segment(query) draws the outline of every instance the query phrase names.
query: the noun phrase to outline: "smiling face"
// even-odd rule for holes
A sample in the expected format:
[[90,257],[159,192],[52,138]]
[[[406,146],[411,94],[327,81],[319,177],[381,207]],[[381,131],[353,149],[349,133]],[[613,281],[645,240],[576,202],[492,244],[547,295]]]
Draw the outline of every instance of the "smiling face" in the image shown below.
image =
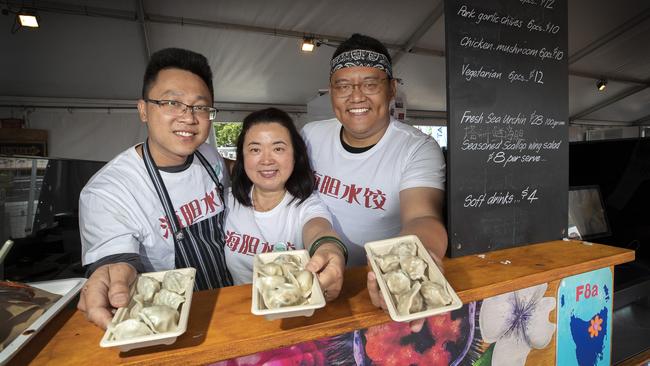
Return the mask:
[[[141,100],[137,104],[141,120],[148,125],[148,140],[152,156],[157,166],[162,167],[180,165],[208,138],[211,120],[196,118],[189,108],[182,116],[171,116],[164,113],[161,106]],[[198,76],[188,71],[174,68],[160,70],[146,97],[153,100],[171,100],[181,102],[190,106],[200,105],[205,106],[212,106],[211,94],[205,82]]]
[[[336,116],[343,125],[343,138],[350,146],[363,147],[375,144],[380,140],[387,128],[390,120],[389,109],[389,104],[395,93],[395,81],[387,79],[387,74],[382,70],[372,67],[348,67],[337,70],[331,77],[331,88],[341,84],[356,84],[351,95],[344,97],[338,97],[334,93],[330,92],[332,105]],[[364,82],[378,82],[381,88],[377,94],[365,95],[361,90],[360,85]]]
[[289,131],[279,123],[272,122],[268,123],[257,123],[249,128],[244,139],[243,150],[244,169],[248,177],[255,186],[256,190],[266,193],[272,193],[284,191],[285,184],[293,172],[294,164],[294,154]]

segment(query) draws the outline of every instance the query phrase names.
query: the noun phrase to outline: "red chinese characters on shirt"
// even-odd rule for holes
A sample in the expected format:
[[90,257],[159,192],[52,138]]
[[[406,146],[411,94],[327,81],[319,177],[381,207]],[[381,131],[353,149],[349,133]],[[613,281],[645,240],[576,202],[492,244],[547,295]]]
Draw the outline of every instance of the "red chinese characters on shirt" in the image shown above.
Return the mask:
[[333,177],[315,172],[315,176],[317,189],[321,194],[343,200],[350,204],[360,205],[366,208],[385,210],[384,206],[386,203],[386,194],[379,189],[374,190],[371,188],[357,186],[353,184],[348,185]]
[[[251,235],[238,233],[234,231],[226,230],[226,247],[232,251],[246,255],[253,256],[258,253],[272,252],[274,248],[274,245],[267,242],[263,242],[261,239]],[[295,250],[296,248],[294,244],[288,241],[286,250]]]
[[[215,187],[213,191],[205,193],[204,197],[199,199],[195,199],[182,205],[178,210],[174,211],[181,229],[192,225],[209,215],[219,211],[218,209],[223,206],[219,197],[218,187]],[[172,231],[170,222],[167,216],[163,216],[158,219],[163,237],[167,239]]]

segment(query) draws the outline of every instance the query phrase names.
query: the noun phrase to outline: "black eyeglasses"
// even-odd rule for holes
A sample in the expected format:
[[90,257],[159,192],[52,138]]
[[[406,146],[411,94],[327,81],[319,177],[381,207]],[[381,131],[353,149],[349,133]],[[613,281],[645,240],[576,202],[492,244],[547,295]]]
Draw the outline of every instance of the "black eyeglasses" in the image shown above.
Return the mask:
[[204,120],[214,120],[216,117],[217,109],[209,106],[200,106],[202,105],[191,106],[181,102],[172,100],[161,100],[145,99],[145,102],[156,104],[161,108],[162,112],[170,116],[179,117],[184,115],[189,108],[196,118]]

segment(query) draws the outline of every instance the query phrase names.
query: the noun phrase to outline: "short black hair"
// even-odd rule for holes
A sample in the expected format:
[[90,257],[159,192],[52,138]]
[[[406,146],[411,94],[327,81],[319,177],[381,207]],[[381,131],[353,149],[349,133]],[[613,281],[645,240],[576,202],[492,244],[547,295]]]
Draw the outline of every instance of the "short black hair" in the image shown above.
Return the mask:
[[175,68],[191,72],[201,78],[205,83],[210,91],[211,97],[214,101],[214,93],[212,81],[212,72],[206,57],[198,53],[189,50],[177,48],[165,48],[152,54],[147,66],[143,79],[142,92],[142,98],[146,99],[151,88],[157,77],[159,72],[165,69]]
[[335,51],[331,59],[333,59],[345,52],[358,49],[364,50],[368,50],[376,52],[385,55],[390,63],[392,64],[392,60],[390,55],[385,45],[378,40],[369,36],[357,33],[354,33],[347,39],[340,44]]
[[265,123],[277,123],[288,129],[293,147],[294,165],[293,171],[285,184],[286,190],[299,200],[299,204],[305,201],[313,192],[315,188],[315,177],[309,159],[306,145],[294,124],[292,119],[286,112],[276,108],[268,108],[253,112],[246,116],[243,122],[242,130],[238,138],[236,150],[237,158],[232,171],[232,192],[237,201],[243,205],[248,207],[253,206],[249,195],[252,186],[252,182],[245,172],[243,158],[244,160],[244,141],[246,134],[252,126]]

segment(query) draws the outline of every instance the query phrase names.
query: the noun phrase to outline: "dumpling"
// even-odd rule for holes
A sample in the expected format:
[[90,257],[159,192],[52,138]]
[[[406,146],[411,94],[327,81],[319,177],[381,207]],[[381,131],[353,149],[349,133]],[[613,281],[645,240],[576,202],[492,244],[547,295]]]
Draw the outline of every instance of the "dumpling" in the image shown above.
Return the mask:
[[448,305],[453,301],[450,295],[443,286],[435,282],[431,281],[423,281],[421,287],[420,291],[423,297],[425,302],[428,306],[433,308]]
[[138,320],[134,319],[127,319],[115,325],[109,325],[116,340],[121,340],[128,339],[140,336],[152,335],[153,331],[145,324]]
[[145,307],[140,311],[139,315],[143,322],[149,326],[156,333],[160,333],[167,332],[176,328],[178,323],[179,313],[177,310],[165,305],[153,305],[155,306]]
[[411,280],[415,280],[424,278],[424,275],[427,268],[426,262],[422,258],[414,256],[401,256],[399,262],[402,270],[408,275]]
[[153,278],[148,276],[142,276],[142,275],[138,277],[136,288],[137,293],[143,295],[144,302],[151,302],[155,293],[159,291],[161,287],[160,282]]
[[178,309],[181,304],[186,301],[184,297],[174,292],[170,291],[166,289],[162,289],[154,295],[153,304],[156,305],[166,305],[174,309]]
[[416,282],[410,290],[404,293],[396,295],[397,309],[398,314],[403,315],[407,315],[418,312],[423,310],[423,299],[419,292],[421,287],[420,283]]
[[411,288],[411,281],[407,275],[403,271],[399,270],[398,271],[388,272],[384,277],[386,283],[388,287],[390,292],[394,294],[399,294],[404,292]]
[[265,291],[266,289],[276,287],[281,284],[286,282],[285,278],[282,276],[261,276],[257,278],[257,282],[256,282],[261,292]]
[[387,273],[399,269],[400,264],[399,260],[399,256],[395,254],[388,253],[388,254],[382,256],[378,255],[375,256],[375,259],[380,268],[383,273]]
[[297,273],[296,277],[305,296],[309,293],[310,293],[312,288],[314,277],[313,273],[307,270],[301,270]]
[[304,301],[300,287],[290,283],[282,283],[275,287],[266,289],[262,293],[264,303],[268,309],[275,309],[280,307],[296,305],[303,303]]
[[277,256],[274,260],[274,262],[279,264],[290,263],[295,265],[298,267],[302,266],[301,265],[301,260],[298,256],[289,254],[284,254]]
[[283,274],[283,268],[280,264],[271,262],[271,263],[262,264],[260,263],[258,267],[260,273],[267,276],[282,276]]
[[191,277],[177,271],[169,271],[163,276],[162,287],[177,294],[182,295],[185,291],[189,282],[191,281]]
[[288,273],[288,276],[292,283],[294,283],[299,286],[301,290],[304,297],[308,297],[311,293],[313,282],[313,273],[309,271],[305,270],[300,270]]
[[133,297],[133,300],[135,303],[131,308],[129,312],[129,318],[134,319],[138,320],[139,318],[139,313],[144,306],[144,299],[143,295],[139,294],[135,294]]
[[417,253],[417,245],[413,242],[402,242],[397,244],[391,248],[390,253],[393,254],[397,255],[401,257],[410,255],[411,256],[415,256]]
[[294,255],[286,254],[282,254],[284,255],[280,255],[274,259],[273,263],[279,264],[283,268],[284,274],[291,273],[301,270],[301,262],[300,258]]

